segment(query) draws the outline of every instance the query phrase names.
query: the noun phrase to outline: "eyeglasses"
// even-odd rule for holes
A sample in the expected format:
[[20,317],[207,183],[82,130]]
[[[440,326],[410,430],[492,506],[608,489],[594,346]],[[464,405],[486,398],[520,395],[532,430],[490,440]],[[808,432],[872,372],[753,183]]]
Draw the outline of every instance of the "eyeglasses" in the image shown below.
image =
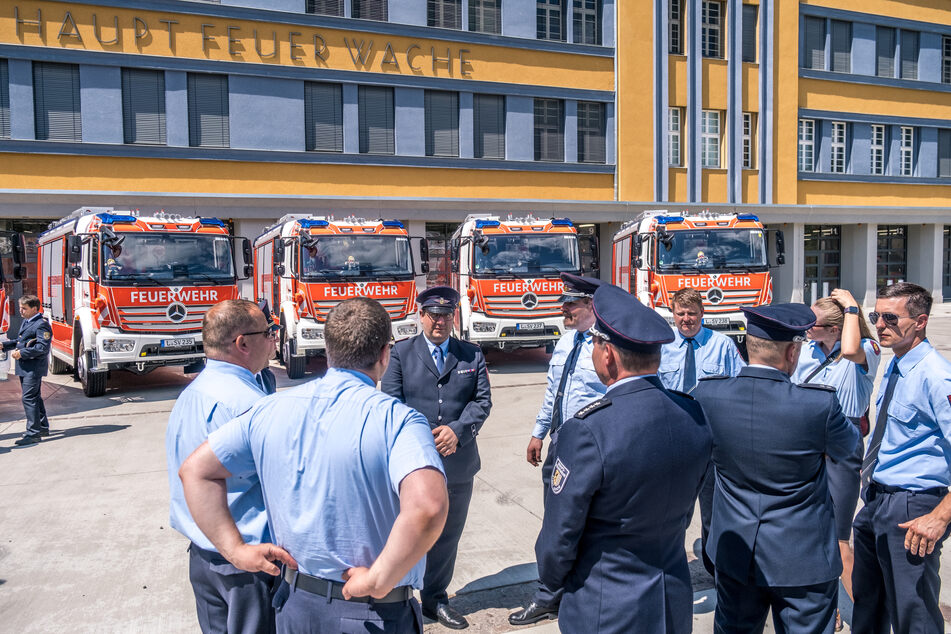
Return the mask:
[[266,338],[271,339],[277,339],[277,330],[267,329],[268,330],[245,333],[239,334],[233,341],[233,343],[236,342],[238,337],[245,336],[245,337],[250,336],[262,334],[266,336]]
[[880,317],[887,326],[891,326],[893,327],[897,325],[899,320],[905,316],[900,316],[893,313],[885,313],[871,312],[869,314],[869,318],[872,324],[876,324]]
[[441,321],[451,321],[453,316],[452,314],[432,313],[427,311],[423,311],[423,314],[429,317],[432,321],[436,322]]

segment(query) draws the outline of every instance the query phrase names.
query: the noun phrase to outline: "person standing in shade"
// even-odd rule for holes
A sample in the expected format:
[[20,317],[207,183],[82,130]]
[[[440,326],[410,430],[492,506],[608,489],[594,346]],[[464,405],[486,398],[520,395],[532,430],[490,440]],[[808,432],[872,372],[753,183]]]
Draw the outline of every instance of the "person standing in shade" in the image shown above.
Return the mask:
[[944,622],[939,605],[940,580],[939,573],[941,546],[947,537],[951,511],[951,466],[951,364],[932,347],[926,333],[932,302],[931,294],[919,285],[903,282],[880,288],[874,312],[869,315],[883,347],[890,348],[895,356],[886,370],[877,396],[876,423],[861,469],[863,506],[853,523],[855,559],[852,578],[854,594],[853,631],[862,632],[944,632]]
[[19,299],[19,310],[22,318],[17,339],[3,342],[3,350],[13,350],[11,357],[16,360],[15,371],[20,380],[22,393],[22,402],[26,417],[26,430],[24,435],[13,444],[20,446],[27,446],[39,443],[41,438],[49,435],[49,422],[41,393],[42,377],[47,376],[52,333],[50,325],[41,313],[42,304],[35,295],[25,295]]
[[[180,473],[190,513],[201,530],[232,564],[243,570],[282,574],[274,562],[284,563],[283,577],[272,603],[278,633],[339,632],[422,632],[422,616],[412,590],[423,585],[423,558],[442,531],[448,507],[443,468],[428,423],[420,413],[375,389],[390,360],[391,321],[385,309],[372,298],[352,298],[335,305],[327,316],[324,333],[329,368],[324,376],[258,401],[249,411],[219,428],[183,463]],[[226,479],[256,474],[260,480],[273,543],[246,544],[226,504]]]
[[789,380],[799,360],[801,343],[816,320],[810,308],[801,303],[742,308],[747,317],[747,347],[750,364],[735,377],[709,377],[701,379],[692,394],[702,406],[713,433],[713,459],[716,480],[709,536],[705,548],[715,567],[717,603],[713,630],[719,634],[762,632],[771,609],[776,632],[831,633],[834,627],[840,563],[827,479],[825,455],[837,460],[845,460],[854,452],[860,433],[843,414],[833,388],[810,384],[799,386]]
[[423,333],[393,345],[389,364],[381,382],[381,390],[423,414],[428,421],[446,473],[449,501],[449,512],[442,534],[427,554],[425,575],[421,594],[423,615],[453,629],[463,629],[469,626],[466,618],[449,604],[447,589],[453,575],[458,546],[465,524],[472,495],[474,477],[481,465],[476,438],[491,409],[491,395],[485,359],[479,346],[451,337],[453,318],[460,296],[452,287],[436,286],[417,295]]
[[[551,437],[547,458],[542,468],[542,478],[545,489],[549,486],[553,456],[559,428],[581,408],[603,396],[607,388],[596,373],[591,357],[594,343],[589,329],[595,322],[592,299],[595,291],[602,284],[600,280],[562,272],[564,288],[561,300],[565,331],[557,343],[549,364],[546,393],[527,450],[527,461],[536,467],[540,464],[543,441],[546,435]],[[556,618],[562,594],[561,588],[550,589],[542,582],[526,607],[508,616],[511,625],[524,625],[534,623],[545,618]]]
[[[808,341],[803,344],[796,370],[790,377],[793,382],[800,385],[810,383],[833,386],[844,415],[861,431],[861,420],[867,413],[875,378],[881,357],[881,351],[857,302],[849,291],[835,288],[829,297],[821,298],[811,307],[817,321],[807,333]],[[861,435],[855,451],[848,459],[838,461],[827,458],[826,466],[830,493],[832,497],[836,531],[843,568],[841,579],[849,598],[853,599],[852,586],[853,551],[850,544],[852,529],[860,488],[860,473],[864,452],[864,445]],[[842,629],[841,617],[836,615],[836,631]]]
[[624,290],[612,285],[601,285],[594,294],[595,325],[591,329],[595,342],[592,357],[597,374],[608,388],[603,398],[583,407],[559,430],[542,529],[535,546],[540,578],[549,587],[565,589],[559,612],[559,629],[567,634],[612,633],[682,633],[691,632],[693,595],[684,545],[685,531],[710,454],[712,438],[701,408],[689,395],[668,391],[656,376],[662,345],[674,337],[665,320]]
[[[170,525],[189,539],[189,576],[195,597],[198,619],[202,632],[254,633],[274,631],[274,619],[270,601],[274,578],[262,572],[253,573],[238,569],[217,551],[213,543],[196,525],[189,512],[178,472],[184,461],[214,430],[246,411],[267,393],[258,373],[266,366],[275,349],[273,332],[259,307],[250,301],[237,299],[218,302],[206,312],[202,325],[202,341],[207,359],[206,366],[179,396],[170,415],[166,436],[167,463],[170,492]],[[227,478],[227,504],[245,542],[259,544],[270,539],[261,485],[255,474]]]

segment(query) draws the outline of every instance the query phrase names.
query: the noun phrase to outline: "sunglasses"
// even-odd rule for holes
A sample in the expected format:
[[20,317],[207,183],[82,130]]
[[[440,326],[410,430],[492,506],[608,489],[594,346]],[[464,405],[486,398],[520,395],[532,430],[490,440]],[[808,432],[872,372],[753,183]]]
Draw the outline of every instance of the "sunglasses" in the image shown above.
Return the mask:
[[873,325],[877,323],[880,317],[887,326],[896,326],[902,317],[893,313],[884,313],[872,312],[868,314],[870,320]]
[[245,337],[250,336],[262,334],[266,336],[266,338],[271,339],[277,339],[277,330],[269,329],[268,330],[243,333],[234,339],[232,343],[236,342],[238,337],[245,336]]

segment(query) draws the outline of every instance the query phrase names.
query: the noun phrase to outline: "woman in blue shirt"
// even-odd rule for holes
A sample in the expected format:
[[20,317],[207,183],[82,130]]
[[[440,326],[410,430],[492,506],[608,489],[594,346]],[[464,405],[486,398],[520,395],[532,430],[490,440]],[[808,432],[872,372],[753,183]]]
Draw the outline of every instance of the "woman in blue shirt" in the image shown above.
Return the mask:
[[[836,388],[838,400],[845,416],[860,427],[860,420],[867,412],[880,359],[880,347],[875,340],[863,311],[849,291],[835,288],[830,296],[816,301],[812,308],[816,318],[816,325],[807,332],[808,340],[802,347],[797,368],[791,379],[797,384],[810,383],[829,385]],[[852,599],[852,582],[853,553],[850,543],[852,525],[860,489],[860,473],[864,452],[864,443],[861,439],[851,459],[836,462],[827,458],[828,481],[834,509],[837,536],[843,567],[841,581]],[[841,629],[841,621],[837,615],[836,630]]]

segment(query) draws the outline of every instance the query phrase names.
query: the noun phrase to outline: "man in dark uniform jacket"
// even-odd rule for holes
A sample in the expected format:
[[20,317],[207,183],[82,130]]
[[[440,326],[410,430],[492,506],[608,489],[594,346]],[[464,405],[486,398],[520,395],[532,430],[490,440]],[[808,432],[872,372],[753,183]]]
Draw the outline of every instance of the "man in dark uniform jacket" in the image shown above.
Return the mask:
[[582,408],[560,428],[543,523],[536,549],[540,580],[549,587],[565,589],[559,612],[559,628],[566,633],[690,632],[692,628],[692,590],[684,545],[685,529],[710,457],[712,437],[699,405],[686,395],[666,390],[656,375],[663,343],[673,340],[673,332],[664,319],[617,286],[601,285],[594,294],[595,326],[591,329],[595,342],[592,358],[596,372],[608,389],[604,397]]
[[36,444],[41,438],[49,435],[49,423],[41,394],[42,378],[48,374],[48,356],[50,349],[52,334],[50,325],[42,315],[40,299],[32,295],[25,295],[18,300],[22,320],[17,339],[3,342],[3,350],[13,350],[11,357],[16,360],[15,373],[21,379],[22,399],[27,421],[26,434],[14,443],[21,446]]
[[838,461],[850,457],[859,439],[857,428],[842,414],[834,388],[811,384],[797,385],[790,381],[806,331],[815,324],[815,316],[805,304],[783,304],[743,309],[748,319],[747,342],[750,364],[735,377],[706,377],[691,393],[703,407],[714,435],[715,487],[707,552],[716,569],[717,602],[714,631],[726,633],[761,632],[771,607],[776,632],[832,632],[834,627],[840,560],[827,481],[825,455]]
[[423,587],[421,594],[423,614],[452,629],[462,629],[468,626],[467,620],[448,604],[447,589],[453,574],[458,545],[465,524],[473,487],[473,480],[481,465],[476,438],[491,409],[490,389],[485,360],[480,348],[450,336],[459,294],[449,287],[432,287],[417,296],[423,333],[394,345],[389,365],[381,382],[381,390],[421,412],[429,421],[437,448],[443,459],[449,496],[449,512],[442,534],[427,555]]

